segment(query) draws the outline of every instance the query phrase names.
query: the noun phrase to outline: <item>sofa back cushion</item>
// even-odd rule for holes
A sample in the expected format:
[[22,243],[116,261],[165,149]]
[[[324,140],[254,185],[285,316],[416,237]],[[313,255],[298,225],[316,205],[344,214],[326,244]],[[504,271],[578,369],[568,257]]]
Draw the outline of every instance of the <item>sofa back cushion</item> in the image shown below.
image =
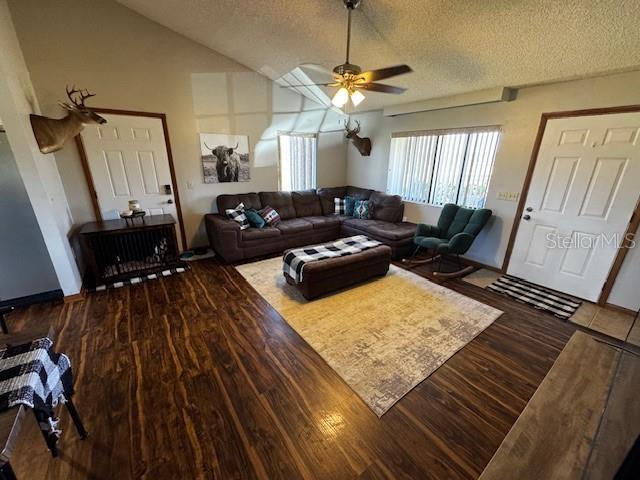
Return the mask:
[[371,194],[374,190],[367,189],[351,186],[346,186],[346,196],[350,196],[359,200],[365,200],[369,199]]
[[291,195],[297,217],[312,216],[319,216],[323,214],[320,199],[317,194],[315,189],[310,189],[312,190],[298,191],[291,192]]
[[291,194],[290,192],[274,191],[276,192],[259,192],[259,196],[263,207],[269,206],[276,210],[282,220],[296,218],[296,213]]
[[335,207],[334,198],[344,198],[346,194],[347,187],[324,187],[317,189],[317,194],[320,200],[323,215],[327,215],[335,213]]
[[374,219],[395,223],[401,222],[404,214],[404,205],[401,196],[395,195],[389,195],[381,192],[373,191],[369,199],[374,203],[373,216]]
[[224,214],[227,209],[233,209],[242,202],[246,209],[252,208],[258,210],[262,208],[263,206],[257,193],[246,193],[244,194],[226,194],[218,195],[216,201],[219,214]]

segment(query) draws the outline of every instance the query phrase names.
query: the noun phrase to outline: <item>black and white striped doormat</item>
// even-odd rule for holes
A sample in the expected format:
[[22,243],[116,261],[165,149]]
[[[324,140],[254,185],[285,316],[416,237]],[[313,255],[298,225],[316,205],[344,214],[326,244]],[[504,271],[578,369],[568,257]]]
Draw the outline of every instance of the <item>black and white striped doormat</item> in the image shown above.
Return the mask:
[[583,302],[577,301],[570,297],[544,287],[533,284],[518,278],[507,275],[503,275],[494,282],[485,288],[495,292],[503,294],[520,302],[528,304],[537,309],[545,310],[562,319],[567,319],[573,315]]
[[92,293],[119,288],[126,286],[138,284],[163,277],[167,277],[176,274],[191,270],[191,268],[188,264],[184,264],[184,266],[162,270],[155,273],[150,273],[145,275],[133,277],[123,280],[107,284],[100,285],[88,290]]

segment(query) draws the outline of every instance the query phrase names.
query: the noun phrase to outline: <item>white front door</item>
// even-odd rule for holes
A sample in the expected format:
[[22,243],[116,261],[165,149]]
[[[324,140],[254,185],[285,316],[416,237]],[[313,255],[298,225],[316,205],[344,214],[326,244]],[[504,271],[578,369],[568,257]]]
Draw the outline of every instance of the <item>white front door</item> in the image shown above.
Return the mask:
[[594,302],[598,299],[639,197],[640,187],[640,113],[623,113],[548,120],[544,133],[522,218],[516,219],[520,224],[508,270],[508,274]]
[[160,118],[128,115],[100,114],[108,121],[104,125],[89,125],[82,131],[81,135],[101,211],[104,218],[112,216],[114,211],[122,211],[128,209],[128,201],[134,199],[139,201],[142,209],[147,210],[147,215],[170,214],[178,220],[162,120]]

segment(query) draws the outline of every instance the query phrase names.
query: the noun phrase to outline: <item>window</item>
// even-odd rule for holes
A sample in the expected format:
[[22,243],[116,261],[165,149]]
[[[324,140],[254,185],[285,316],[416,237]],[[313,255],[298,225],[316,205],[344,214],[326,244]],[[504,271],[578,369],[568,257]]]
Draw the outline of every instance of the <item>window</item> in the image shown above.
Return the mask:
[[484,206],[500,135],[500,127],[483,127],[479,128],[401,133],[392,135],[387,189],[389,193],[401,195],[405,200],[441,206],[447,203],[454,203],[465,207],[480,208]]
[[315,135],[311,134],[295,134],[282,134],[278,136],[279,146],[279,159],[280,189],[286,191],[311,189],[316,187],[316,160],[317,140]]

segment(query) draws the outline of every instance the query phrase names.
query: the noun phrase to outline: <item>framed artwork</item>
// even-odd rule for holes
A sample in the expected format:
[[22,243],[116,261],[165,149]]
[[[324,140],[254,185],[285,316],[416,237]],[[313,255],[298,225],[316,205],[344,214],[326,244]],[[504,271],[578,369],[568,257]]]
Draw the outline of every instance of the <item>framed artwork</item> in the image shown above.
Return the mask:
[[200,137],[201,157],[203,166],[204,180],[204,184],[218,183],[241,182],[246,182],[250,180],[249,137],[244,135],[214,134],[216,133],[200,133]]

